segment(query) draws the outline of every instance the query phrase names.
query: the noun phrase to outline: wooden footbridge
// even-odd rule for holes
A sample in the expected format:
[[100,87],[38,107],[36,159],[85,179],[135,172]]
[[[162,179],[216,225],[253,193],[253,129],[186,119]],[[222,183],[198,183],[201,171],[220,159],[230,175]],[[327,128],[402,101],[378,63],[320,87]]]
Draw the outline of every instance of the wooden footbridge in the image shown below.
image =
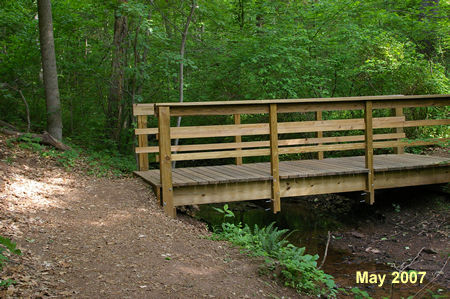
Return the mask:
[[[306,99],[141,104],[134,105],[134,113],[138,120],[138,127],[135,131],[138,138],[139,171],[134,172],[150,184],[167,214],[175,218],[177,206],[263,199],[271,199],[273,212],[281,211],[281,197],[286,197],[354,191],[362,191],[366,193],[368,203],[374,204],[374,191],[378,189],[450,182],[450,158],[404,153],[404,147],[438,144],[447,146],[448,140],[450,95],[423,95],[419,96],[383,96]],[[445,118],[426,120],[427,112],[424,120],[408,120],[410,115],[425,111],[428,106],[439,107]],[[417,140],[406,139],[405,128],[425,126],[431,138]],[[170,127],[178,116],[186,117],[186,121],[202,124],[211,116],[223,123],[191,126]],[[188,161],[209,159],[207,166],[172,168],[172,161]],[[342,158],[324,158],[324,152],[332,152],[345,151]],[[262,157],[268,162],[242,163],[244,157]],[[159,164],[159,169],[149,170],[149,153]],[[158,128],[148,128],[149,116],[157,116]],[[306,153],[315,153],[315,159],[298,159]],[[434,137],[436,126],[444,126],[439,138]],[[173,139],[180,139],[180,145],[172,145]],[[154,146],[149,145],[149,140],[157,142]],[[348,155],[360,151],[359,156]],[[214,160],[219,161],[219,165],[214,165]],[[380,153],[374,156],[374,150]]]

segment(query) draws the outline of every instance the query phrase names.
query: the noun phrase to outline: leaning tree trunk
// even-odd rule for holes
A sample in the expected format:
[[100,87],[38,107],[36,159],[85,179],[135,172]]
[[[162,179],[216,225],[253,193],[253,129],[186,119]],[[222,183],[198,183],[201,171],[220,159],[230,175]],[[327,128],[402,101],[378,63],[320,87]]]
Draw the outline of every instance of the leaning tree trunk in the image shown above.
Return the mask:
[[[113,48],[112,67],[110,87],[107,109],[107,129],[111,138],[117,142],[119,142],[121,133],[124,114],[124,105],[123,101],[124,93],[124,74],[126,55],[126,40],[128,33],[128,18],[126,15],[116,14],[115,18],[114,29]],[[119,4],[127,3],[127,0],[118,0]]]
[[46,99],[47,115],[47,129],[50,135],[59,140],[62,140],[62,121],[60,99],[57,77],[57,73],[54,42],[51,6],[51,0],[37,0],[38,8],[39,28],[43,75]]
[[[192,0],[192,5],[185,25],[183,30],[182,35],[180,50],[180,54],[179,77],[179,101],[181,104],[184,100],[184,65],[185,47],[188,33],[190,24],[194,13],[197,7],[196,0]],[[182,118],[180,115],[177,119],[177,127],[180,127]],[[179,138],[175,138],[175,146],[178,146],[179,142]],[[172,167],[175,168],[176,166],[176,161],[172,161]]]

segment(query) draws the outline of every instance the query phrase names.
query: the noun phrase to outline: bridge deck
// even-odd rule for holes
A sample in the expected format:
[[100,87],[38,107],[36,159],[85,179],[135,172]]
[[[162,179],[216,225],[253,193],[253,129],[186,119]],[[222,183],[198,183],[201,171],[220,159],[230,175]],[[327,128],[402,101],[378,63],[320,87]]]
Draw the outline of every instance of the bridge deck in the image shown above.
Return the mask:
[[[251,163],[253,164],[209,166],[181,168],[173,169],[172,175],[174,187],[206,185],[247,182],[268,181],[272,180],[270,173],[270,163]],[[367,173],[369,171],[365,167],[364,156],[358,156],[354,157],[332,158],[320,160],[306,160],[284,161],[280,162],[279,169],[281,180],[304,178],[336,176]],[[374,170],[377,174],[381,172],[404,171],[418,169],[422,169],[450,165],[450,159],[441,157],[407,154],[393,154],[389,155],[374,155]],[[145,171],[135,171],[136,174],[155,187],[161,186],[159,169]],[[443,176],[443,181],[450,180],[448,172],[444,178]]]

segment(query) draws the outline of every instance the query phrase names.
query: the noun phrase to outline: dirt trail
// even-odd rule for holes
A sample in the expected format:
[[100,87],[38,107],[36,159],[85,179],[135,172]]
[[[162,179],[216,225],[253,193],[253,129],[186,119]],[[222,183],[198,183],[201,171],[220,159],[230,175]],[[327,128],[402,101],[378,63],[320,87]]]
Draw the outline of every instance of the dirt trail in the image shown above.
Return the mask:
[[11,276],[19,283],[0,293],[0,297],[35,297],[118,298],[227,298],[298,297],[294,290],[282,287],[275,282],[258,276],[259,261],[250,259],[226,243],[213,241],[203,237],[210,234],[203,225],[187,217],[180,217],[176,220],[165,217],[146,184],[135,178],[110,179],[89,177],[79,173],[69,173],[57,166],[55,161],[41,158],[38,154],[16,148],[5,147],[4,137],[0,136],[0,234],[12,238],[23,252],[21,257],[11,257],[12,262],[4,268],[2,275]]

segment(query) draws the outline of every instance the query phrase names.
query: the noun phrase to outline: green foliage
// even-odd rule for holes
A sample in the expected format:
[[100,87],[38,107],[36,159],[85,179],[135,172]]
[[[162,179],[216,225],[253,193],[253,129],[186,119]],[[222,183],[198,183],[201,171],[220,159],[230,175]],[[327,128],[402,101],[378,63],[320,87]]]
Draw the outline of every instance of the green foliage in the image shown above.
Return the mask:
[[43,147],[39,144],[40,138],[36,138],[32,136],[33,135],[27,133],[16,138],[13,138],[9,139],[9,142],[13,141],[18,142],[19,142],[19,147],[21,148],[33,150],[38,151],[42,150]]
[[[2,270],[4,266],[8,261],[9,260],[7,256],[6,257],[5,252],[9,252],[10,254],[21,255],[21,251],[20,250],[16,248],[16,244],[14,243],[9,239],[2,236],[0,236],[0,270]],[[16,283],[11,279],[7,279],[5,280],[0,280],[0,287],[7,287],[10,285]]]
[[115,151],[104,150],[99,152],[97,151],[85,150],[74,145],[72,150],[62,152],[55,150],[50,150],[40,153],[44,156],[49,156],[57,159],[57,160],[65,169],[69,171],[76,167],[81,163],[87,165],[86,172],[88,175],[92,175],[97,177],[114,176],[120,176],[124,174],[128,174],[135,170],[135,161],[130,157],[124,156]]
[[[238,1],[198,0],[198,7],[190,27],[186,46],[184,86],[186,101],[319,97],[394,94],[434,94],[450,92],[448,73],[450,41],[448,32],[449,20],[446,15],[449,5],[447,1],[439,1],[438,7],[424,7],[420,1],[389,1],[379,0],[357,1],[344,0],[302,1]],[[53,4],[54,35],[65,135],[88,150],[101,151],[115,149],[132,157],[134,143],[131,104],[142,102],[170,102],[178,100],[178,71],[180,59],[180,32],[184,26],[189,9],[189,1],[156,1],[134,0],[120,5],[116,2],[87,0],[74,1],[58,1]],[[25,107],[17,90],[21,90],[29,103],[32,131],[41,131],[46,125],[46,109],[42,81],[39,76],[41,68],[35,2],[24,0],[4,0],[0,9],[0,59],[2,63],[0,78],[15,89],[0,86],[0,114],[3,120],[22,126],[26,121]],[[124,125],[119,139],[113,142],[107,134],[108,97],[111,81],[112,40],[114,32],[114,18],[119,15],[128,17],[128,31],[124,41],[124,50],[123,113]],[[405,111],[407,119],[446,118],[449,112],[449,107],[430,107],[416,112],[414,108]],[[407,138],[448,137],[448,128],[443,125],[424,129],[406,128]],[[203,122],[222,121],[219,116],[196,121]],[[337,112],[326,115],[327,119],[338,118]],[[125,161],[114,161],[122,164],[121,168],[129,168]],[[117,155],[110,154],[108,160],[117,160]],[[191,123],[183,117],[183,124]]]
[[351,290],[352,294],[354,295],[354,299],[372,299],[366,291],[361,290],[357,287],[353,287]]
[[[287,229],[280,230],[271,223],[268,227],[259,228],[256,224],[252,232],[248,225],[236,224],[224,222],[220,229],[216,229],[212,239],[221,240],[226,240],[246,250],[250,255],[266,257],[266,265],[269,270],[275,270],[275,264],[279,264],[281,271],[281,275],[286,285],[294,288],[298,291],[312,295],[326,295],[332,298],[336,297],[337,290],[332,276],[326,274],[321,270],[317,266],[318,255],[314,255],[305,254],[305,248],[299,248],[289,243],[286,239]],[[224,207],[222,211],[226,216],[231,214],[225,214],[228,207]]]
[[109,176],[107,175],[119,176],[133,172],[136,168],[136,162],[132,157],[120,154],[117,150],[104,150],[99,152],[97,151],[85,151],[85,158],[89,166],[88,173],[92,175],[99,176]]
[[435,292],[429,289],[426,290],[426,291],[430,297],[431,298],[435,299],[440,298],[446,298],[445,294],[438,294],[440,293],[444,293],[444,290],[443,289],[439,289]]
[[223,214],[224,220],[227,218],[233,218],[235,217],[234,213],[230,210],[228,204],[225,204],[223,207],[223,209],[219,208],[213,207],[213,209],[221,214]]
[[85,170],[87,174],[99,177],[112,176],[119,176],[130,173],[135,170],[135,161],[132,157],[120,154],[116,149],[110,150],[104,150],[96,151],[82,148],[74,144],[67,140],[68,145],[73,149],[65,151],[61,151],[51,148],[47,148],[39,144],[39,138],[34,138],[29,134],[25,134],[17,138],[11,138],[7,140],[7,145],[11,147],[18,143],[19,148],[29,149],[39,153],[43,158],[53,158],[68,171],[72,171],[76,168],[81,169],[80,165],[87,165]]
[[394,210],[396,213],[400,213],[401,212],[401,208],[399,204],[393,203],[392,202],[392,206]]

